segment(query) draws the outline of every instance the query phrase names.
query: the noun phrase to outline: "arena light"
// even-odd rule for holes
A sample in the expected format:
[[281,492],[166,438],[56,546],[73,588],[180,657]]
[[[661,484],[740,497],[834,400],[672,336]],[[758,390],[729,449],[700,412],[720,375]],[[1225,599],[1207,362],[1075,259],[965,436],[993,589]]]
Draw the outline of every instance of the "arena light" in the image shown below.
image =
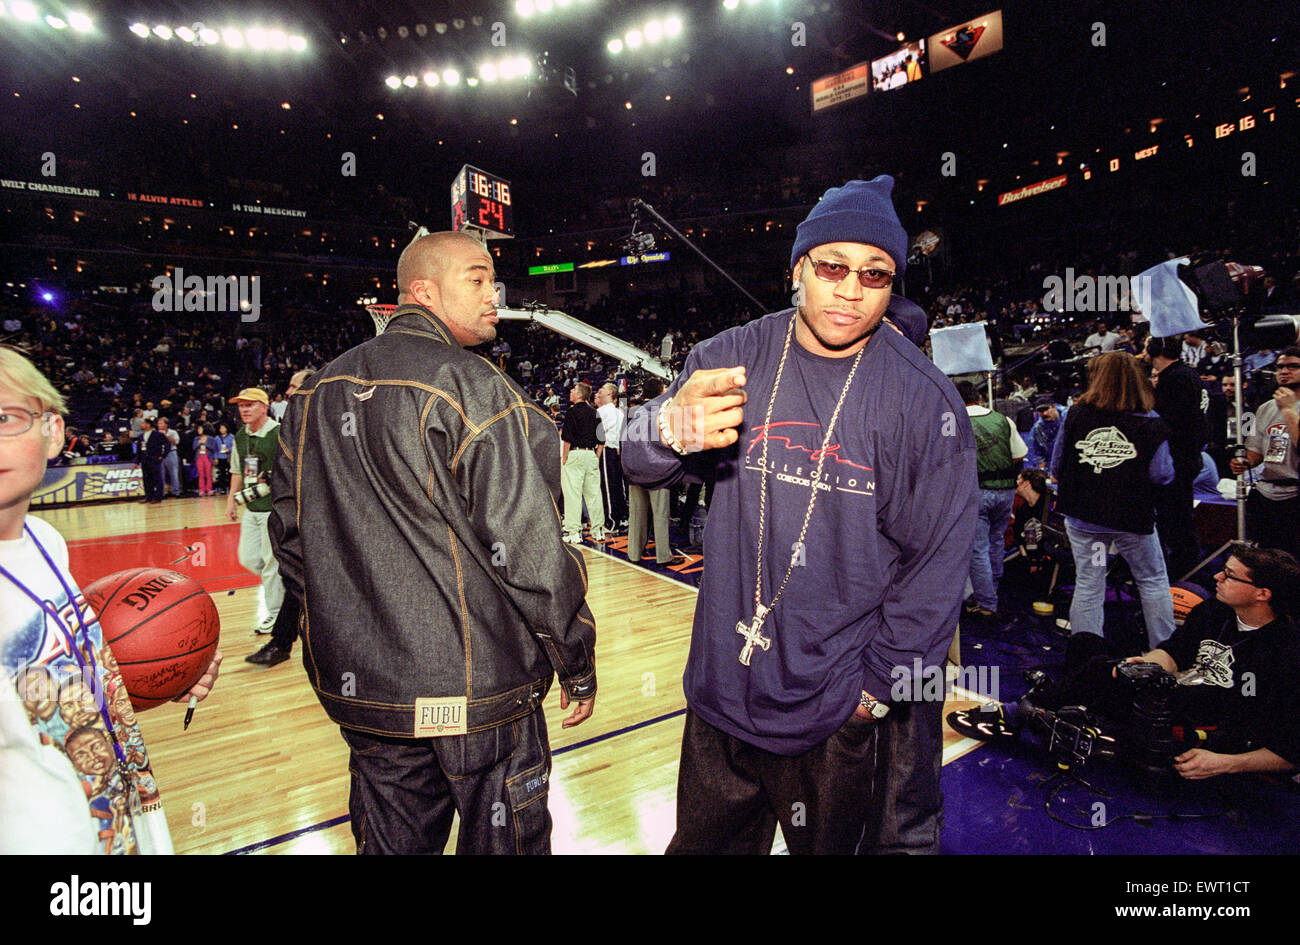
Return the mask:
[[479,76],[486,82],[492,82],[496,81],[500,74],[496,65],[492,63],[482,63],[479,68]]
[[232,28],[227,28],[222,31],[221,36],[223,42],[228,46],[238,49],[244,47],[244,39],[243,35],[238,29]]
[[220,34],[214,29],[207,27],[203,27],[198,32],[198,37],[200,42],[206,45],[216,45],[220,40]]
[[479,84],[479,80],[477,76],[471,76],[466,79],[466,84],[470,87],[477,87]]
[[503,60],[500,66],[500,73],[503,78],[519,78],[526,77],[531,72],[532,62],[528,56],[520,56]]
[[39,18],[38,11],[34,4],[27,0],[13,0],[10,4],[10,10],[14,17],[19,20],[25,22],[36,22]]
[[519,15],[523,17],[527,17],[532,15],[537,11],[533,0],[517,0],[516,6],[516,10]]
[[291,35],[288,40],[289,49],[299,53],[307,51],[307,41],[302,35]]
[[644,32],[645,38],[648,43],[656,43],[663,39],[664,35],[664,26],[659,20],[651,20],[645,25]]
[[723,0],[723,7],[728,10],[736,10],[739,6],[739,0]]
[[192,43],[196,39],[196,35],[193,30],[185,26],[181,26],[176,28],[174,32],[176,37],[187,43]]
[[171,39],[173,35],[171,28],[164,24],[160,24],[153,27],[152,34],[165,41]]
[[440,79],[437,73],[433,71],[429,71],[424,74],[423,79],[425,84],[430,87],[437,87],[440,83]]
[[402,84],[402,80],[401,77],[394,75],[390,75],[385,80],[385,84],[391,89],[396,90],[400,88]]
[[671,15],[664,22],[664,29],[665,35],[671,38],[675,38],[681,34],[683,27],[682,19],[676,15]]
[[551,12],[553,5],[552,0],[535,0],[535,4],[538,12],[545,13]]
[[620,54],[624,48],[624,44],[621,38],[615,38],[608,41],[607,48],[610,53],[616,55]]
[[89,15],[79,10],[68,15],[68,21],[74,31],[81,32],[89,32],[93,30],[93,22]]
[[635,29],[628,32],[625,36],[626,47],[634,50],[640,48],[643,43],[644,39],[643,35],[640,30]]
[[458,85],[461,77],[459,71],[453,68],[449,68],[443,71],[442,76],[443,82],[448,85]]
[[56,30],[63,30],[68,28],[68,23],[64,20],[52,14],[48,14],[43,18],[47,25]]
[[402,84],[408,88],[414,88],[418,83],[418,78],[414,75],[406,75],[402,81]]
[[139,22],[130,25],[130,31],[142,39],[148,39],[150,33],[150,29],[146,24]]
[[282,52],[288,48],[288,36],[282,29],[271,29],[267,34],[268,43],[271,48]]
[[249,48],[259,51],[266,49],[268,44],[268,40],[265,32],[261,27],[256,26],[248,28],[245,32],[245,39]]

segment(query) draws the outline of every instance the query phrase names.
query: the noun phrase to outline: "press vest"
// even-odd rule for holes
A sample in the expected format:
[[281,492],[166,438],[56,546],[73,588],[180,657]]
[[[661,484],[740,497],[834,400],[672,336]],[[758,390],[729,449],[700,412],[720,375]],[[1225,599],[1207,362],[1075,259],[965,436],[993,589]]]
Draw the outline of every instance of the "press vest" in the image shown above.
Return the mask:
[[1011,454],[1010,421],[998,412],[990,412],[986,414],[970,416],[978,449],[977,467],[980,488],[992,490],[1015,488],[1017,472],[1014,468]]
[[[247,457],[254,456],[258,458],[259,475],[264,472],[268,474],[275,461],[278,442],[279,425],[276,425],[271,431],[262,436],[250,435],[246,426],[239,429],[235,435],[236,444],[241,462]],[[270,512],[272,508],[272,501],[269,495],[246,503],[246,510],[258,512]],[[253,480],[245,479],[244,486],[253,485]],[[231,471],[242,475],[243,469]]]
[[1154,526],[1155,486],[1150,479],[1150,464],[1161,443],[1168,440],[1168,426],[1159,418],[1097,410],[1089,405],[1078,403],[1072,407],[1065,420],[1063,452],[1060,465],[1057,509],[1065,515],[1118,531],[1150,535]]

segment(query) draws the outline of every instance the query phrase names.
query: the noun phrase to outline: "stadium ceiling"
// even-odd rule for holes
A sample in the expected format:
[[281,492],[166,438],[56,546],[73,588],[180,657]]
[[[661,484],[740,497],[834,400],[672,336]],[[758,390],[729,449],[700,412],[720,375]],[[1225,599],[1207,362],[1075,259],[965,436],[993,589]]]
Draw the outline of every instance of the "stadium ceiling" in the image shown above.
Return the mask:
[[[420,165],[422,156],[443,148],[451,165],[467,160],[505,170],[526,166],[540,173],[599,174],[602,162],[655,152],[663,164],[718,167],[776,146],[855,139],[890,167],[914,151],[928,155],[965,149],[993,161],[1004,143],[1032,154],[1074,149],[1056,138],[1066,122],[1080,138],[1197,105],[1202,98],[1295,68],[1297,5],[1248,1],[1232,5],[1183,0],[1176,4],[1011,0],[1003,4],[1007,45],[1002,52],[906,88],[813,116],[810,105],[810,81],[896,50],[899,33],[914,40],[998,8],[993,0],[735,0],[662,0],[533,0],[526,16],[516,0],[364,0],[354,3],[293,0],[265,5],[167,0],[85,3],[89,32],[69,25],[80,8],[63,0],[4,0],[0,23],[0,133],[13,145],[0,170],[55,148],[89,160],[165,163],[169,151],[205,153],[203,173],[318,179],[339,147],[371,147],[370,159],[389,166]],[[226,29],[242,31],[238,48],[226,43]],[[260,167],[250,166],[250,154],[275,154]],[[1105,44],[1096,45],[1096,23],[1106,25]],[[495,80],[479,75],[484,63],[498,70]],[[255,50],[248,27],[284,34],[259,33]],[[664,28],[676,15],[680,30]]]

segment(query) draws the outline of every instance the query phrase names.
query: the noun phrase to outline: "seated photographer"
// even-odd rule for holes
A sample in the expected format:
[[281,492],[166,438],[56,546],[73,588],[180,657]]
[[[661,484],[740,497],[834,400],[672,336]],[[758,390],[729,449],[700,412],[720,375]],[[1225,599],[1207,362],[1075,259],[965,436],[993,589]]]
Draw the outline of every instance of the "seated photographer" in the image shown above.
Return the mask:
[[[1102,656],[1094,658],[1057,684],[1040,675],[1034,687],[1017,703],[1004,703],[949,713],[948,724],[960,734],[984,741],[1016,738],[1029,719],[1047,716],[1066,706],[1086,706],[1103,718],[1096,744],[1105,754],[1153,742],[1149,733],[1139,732],[1133,707],[1135,686],[1164,687],[1171,731],[1159,735],[1175,747],[1166,755],[1178,775],[1192,781],[1229,773],[1290,772],[1300,765],[1300,631],[1294,623],[1300,579],[1300,564],[1288,553],[1237,542],[1230,545],[1228,561],[1216,576],[1216,600],[1203,602],[1190,612],[1183,626],[1157,648],[1123,662],[1150,665],[1154,668],[1126,667]],[[1174,726],[1182,726],[1182,743],[1175,742]],[[1099,728],[1089,718],[1088,728]]]
[[1063,549],[1065,556],[1069,557],[1069,546],[1059,518],[1052,524],[1052,514],[1055,495],[1048,483],[1047,474],[1040,469],[1022,469],[1018,474],[1012,523],[1014,541],[1019,553],[1008,560],[1008,567],[1029,590],[1035,602],[1041,602],[1043,608],[1049,607],[1048,601],[1052,587],[1057,554]]
[[1015,493],[1017,498],[1013,512],[1013,527],[1016,544],[1022,548],[1026,546],[1024,531],[1030,520],[1035,520],[1044,525],[1048,520],[1052,497],[1052,492],[1048,484],[1048,476],[1041,469],[1021,469],[1018,475]]

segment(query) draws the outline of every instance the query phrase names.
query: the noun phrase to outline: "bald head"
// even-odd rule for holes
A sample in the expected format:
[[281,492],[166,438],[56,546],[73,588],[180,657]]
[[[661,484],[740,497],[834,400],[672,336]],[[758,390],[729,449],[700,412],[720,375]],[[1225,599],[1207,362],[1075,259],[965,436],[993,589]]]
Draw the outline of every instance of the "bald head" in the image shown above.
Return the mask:
[[285,393],[289,397],[296,392],[308,378],[315,373],[314,369],[308,368],[299,371],[292,375]]
[[495,339],[497,323],[495,273],[492,257],[481,242],[463,233],[439,232],[414,239],[402,253],[398,265],[399,304],[416,304],[422,306],[441,320],[461,345],[468,347]]
[[413,240],[402,252],[397,265],[397,280],[399,292],[399,305],[413,301],[411,287],[413,282],[426,279],[436,281],[444,274],[449,258],[456,250],[485,252],[481,243],[467,234],[451,231],[443,231],[426,235]]

